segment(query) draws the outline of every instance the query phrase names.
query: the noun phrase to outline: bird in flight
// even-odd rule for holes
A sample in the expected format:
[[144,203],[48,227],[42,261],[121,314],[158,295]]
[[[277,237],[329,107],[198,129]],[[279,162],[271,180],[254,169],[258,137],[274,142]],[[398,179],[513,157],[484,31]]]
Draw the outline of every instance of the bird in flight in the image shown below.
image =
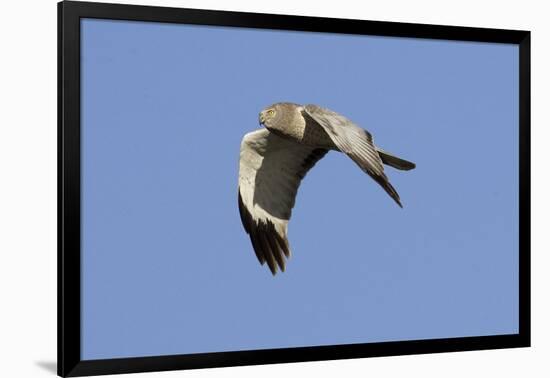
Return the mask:
[[316,105],[301,105],[285,102],[280,102],[267,107],[259,113],[259,121],[265,128],[248,133],[243,137],[240,150],[238,202],[239,211],[244,228],[248,234],[257,258],[262,265],[266,263],[274,276],[278,269],[285,271],[286,258],[290,258],[291,252],[287,236],[288,225],[300,182],[311,168],[330,151],[338,151],[347,155],[366,173],[379,184],[398,205],[402,207],[399,195],[384,172],[383,164],[402,170],[409,170],[415,168],[415,164],[395,156],[375,146],[372,135],[342,115]]

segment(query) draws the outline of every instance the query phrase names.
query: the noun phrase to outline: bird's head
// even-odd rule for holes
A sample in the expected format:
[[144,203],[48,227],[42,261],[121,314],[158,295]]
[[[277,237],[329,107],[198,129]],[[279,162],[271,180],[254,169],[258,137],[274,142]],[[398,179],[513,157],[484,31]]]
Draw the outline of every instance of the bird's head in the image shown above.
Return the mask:
[[259,123],[269,129],[270,128],[274,125],[280,109],[278,109],[278,104],[273,104],[263,109],[259,114]]
[[259,123],[264,126],[268,129],[272,131],[282,131],[287,124],[296,116],[296,112],[299,106],[299,105],[287,102],[279,102],[266,107],[259,114]]

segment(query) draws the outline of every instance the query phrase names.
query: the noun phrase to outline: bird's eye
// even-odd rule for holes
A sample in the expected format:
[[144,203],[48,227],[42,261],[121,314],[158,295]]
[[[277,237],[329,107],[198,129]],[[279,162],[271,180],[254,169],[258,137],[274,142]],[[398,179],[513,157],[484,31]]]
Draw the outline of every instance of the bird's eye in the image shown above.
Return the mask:
[[275,115],[275,110],[271,109],[270,108],[267,112],[268,116],[269,116],[271,117]]

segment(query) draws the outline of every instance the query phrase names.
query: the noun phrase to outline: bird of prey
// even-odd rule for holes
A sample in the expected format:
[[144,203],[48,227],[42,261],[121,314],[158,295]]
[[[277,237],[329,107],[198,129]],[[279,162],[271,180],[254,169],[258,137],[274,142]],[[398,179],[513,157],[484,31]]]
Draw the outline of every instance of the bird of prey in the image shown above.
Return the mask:
[[244,229],[248,233],[257,258],[262,265],[266,263],[274,276],[278,269],[285,271],[285,257],[289,259],[291,252],[287,236],[287,229],[298,188],[306,173],[329,151],[339,151],[350,157],[358,166],[381,186],[398,205],[402,207],[399,195],[386,176],[383,164],[402,170],[409,170],[415,168],[415,164],[395,156],[375,146],[372,135],[345,117],[333,111],[314,105],[301,105],[285,102],[280,102],[267,107],[259,113],[259,121],[265,128],[248,133],[243,137],[240,150],[238,205]]

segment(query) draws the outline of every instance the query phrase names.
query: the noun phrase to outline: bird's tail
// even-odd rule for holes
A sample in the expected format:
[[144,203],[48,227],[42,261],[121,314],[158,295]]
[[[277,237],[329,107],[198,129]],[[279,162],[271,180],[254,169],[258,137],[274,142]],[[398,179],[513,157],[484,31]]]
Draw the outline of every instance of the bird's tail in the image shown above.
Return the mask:
[[377,147],[375,147],[383,163],[397,169],[402,170],[410,170],[416,167],[415,163],[402,159],[391,154]]

